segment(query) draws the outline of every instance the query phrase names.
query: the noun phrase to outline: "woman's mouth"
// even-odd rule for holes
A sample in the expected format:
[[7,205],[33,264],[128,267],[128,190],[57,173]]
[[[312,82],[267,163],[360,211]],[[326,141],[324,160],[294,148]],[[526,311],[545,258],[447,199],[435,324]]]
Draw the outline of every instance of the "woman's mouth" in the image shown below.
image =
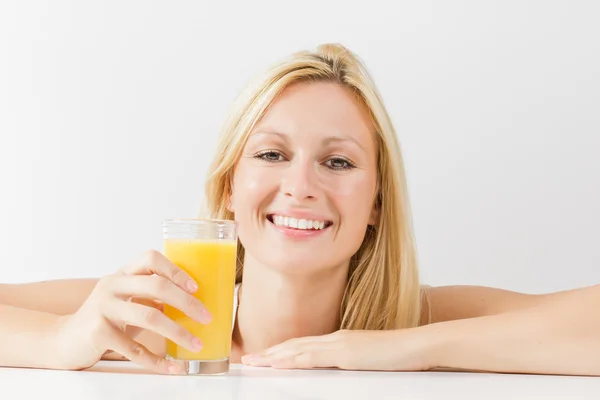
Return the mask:
[[267,215],[267,219],[278,228],[293,230],[304,231],[321,231],[327,228],[334,223],[331,221],[323,220],[319,220],[303,219],[284,216],[273,214]]

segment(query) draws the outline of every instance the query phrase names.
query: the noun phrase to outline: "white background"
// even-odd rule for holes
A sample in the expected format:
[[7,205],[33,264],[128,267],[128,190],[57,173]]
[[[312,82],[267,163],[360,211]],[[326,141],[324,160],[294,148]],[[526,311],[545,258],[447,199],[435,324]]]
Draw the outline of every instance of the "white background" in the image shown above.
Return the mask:
[[454,284],[488,285],[529,292],[544,292],[600,283],[600,23],[600,3],[593,1],[361,1],[248,1],[232,2],[170,1],[1,1],[0,14],[0,282],[19,282],[59,278],[99,276],[113,272],[146,248],[161,248],[161,220],[165,217],[196,217],[203,191],[204,176],[221,125],[232,100],[253,75],[286,54],[325,42],[341,42],[360,55],[374,76],[397,128],[405,156],[424,283],[435,285]]

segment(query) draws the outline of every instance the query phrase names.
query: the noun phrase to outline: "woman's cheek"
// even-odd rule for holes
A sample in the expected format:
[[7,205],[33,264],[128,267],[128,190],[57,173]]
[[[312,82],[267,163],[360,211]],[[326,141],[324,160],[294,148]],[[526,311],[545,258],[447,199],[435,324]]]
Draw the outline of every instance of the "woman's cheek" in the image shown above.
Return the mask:
[[342,197],[351,197],[355,199],[354,202],[363,197],[368,198],[374,196],[375,186],[375,178],[366,173],[361,171],[354,174],[350,174],[346,176],[334,176],[329,179],[324,180],[323,187],[327,188],[337,196]]
[[244,208],[259,208],[269,194],[277,187],[276,180],[278,179],[276,172],[267,168],[253,168],[249,166],[244,168],[240,168],[234,179],[234,197],[237,201],[236,211],[240,211]]
[[365,224],[366,226],[372,213],[373,201],[375,195],[376,187],[375,177],[371,178],[366,174],[362,174],[358,176],[337,177],[345,179],[338,179],[329,183],[328,186],[329,197],[333,202],[337,212],[347,223],[350,216],[350,225],[354,227],[360,232],[363,232]]

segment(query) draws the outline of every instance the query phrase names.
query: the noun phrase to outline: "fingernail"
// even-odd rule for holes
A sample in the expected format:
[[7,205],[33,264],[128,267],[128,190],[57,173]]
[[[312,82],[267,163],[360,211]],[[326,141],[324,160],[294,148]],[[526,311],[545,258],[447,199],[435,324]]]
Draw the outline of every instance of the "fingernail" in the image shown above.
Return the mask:
[[195,337],[192,340],[192,344],[194,348],[195,349],[199,351],[200,350],[203,348],[203,344],[200,339],[199,339]]
[[242,363],[247,364],[251,364],[255,362],[256,360],[256,359],[255,355],[250,354],[248,355],[243,355],[241,359]]
[[264,358],[259,354],[249,354],[242,357],[242,363],[251,364],[255,364],[260,362]]
[[198,285],[197,284],[194,280],[191,279],[187,281],[186,285],[188,289],[191,293],[195,293],[198,289]]
[[209,323],[211,322],[213,317],[211,313],[207,310],[206,309],[202,309],[202,317],[204,321],[204,323]]

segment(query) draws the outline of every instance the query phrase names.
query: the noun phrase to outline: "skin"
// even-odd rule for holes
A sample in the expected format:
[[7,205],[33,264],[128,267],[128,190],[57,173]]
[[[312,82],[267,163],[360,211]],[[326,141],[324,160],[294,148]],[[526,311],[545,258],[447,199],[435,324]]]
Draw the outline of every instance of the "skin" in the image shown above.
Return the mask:
[[[253,132],[236,167],[230,206],[239,225],[239,235],[247,251],[237,319],[233,335],[232,361],[275,368],[305,368],[328,367],[361,370],[426,370],[440,368],[548,374],[600,375],[597,356],[600,352],[600,285],[541,295],[531,295],[475,285],[427,288],[432,324],[409,329],[382,331],[336,331],[340,318],[338,311],[347,276],[349,258],[357,249],[368,225],[374,221],[375,169],[376,149],[366,113],[346,90],[333,84],[296,84],[286,89]],[[182,372],[164,359],[164,336],[189,349],[195,346],[193,335],[163,317],[160,303],[171,303],[201,323],[210,323],[210,311],[192,297],[195,288],[187,275],[156,251],[150,251],[115,273],[97,280],[69,280],[0,286],[0,365],[61,369],[84,369],[103,359],[128,359],[156,372],[176,374]],[[313,213],[329,221],[332,225],[316,237],[300,239],[286,235],[272,226],[266,218],[272,212]],[[350,159],[356,168],[339,170],[331,168],[347,165],[339,158]],[[330,135],[349,139],[325,142]]]

